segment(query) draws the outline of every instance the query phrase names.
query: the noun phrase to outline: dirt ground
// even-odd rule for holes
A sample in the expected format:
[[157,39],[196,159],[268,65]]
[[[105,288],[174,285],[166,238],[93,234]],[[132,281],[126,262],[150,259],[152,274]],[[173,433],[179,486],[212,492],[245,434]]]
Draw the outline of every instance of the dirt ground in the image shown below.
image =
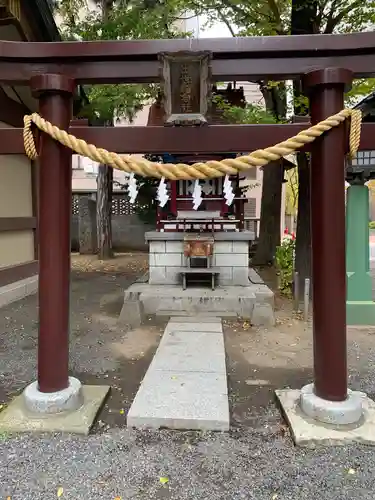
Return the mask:
[[[70,362],[72,374],[87,384],[107,384],[111,386],[111,393],[99,417],[95,431],[125,426],[127,412],[155,352],[166,324],[149,319],[143,326],[132,331],[126,331],[116,323],[122,306],[124,290],[147,270],[147,254],[122,254],[110,261],[102,262],[91,256],[72,255],[72,268]],[[232,420],[233,426],[251,425],[259,414],[275,403],[273,393],[276,388],[291,387],[299,388],[312,379],[312,345],[311,324],[306,324],[293,314],[291,302],[277,295],[277,325],[272,328],[254,328],[248,322],[223,321],[225,337]],[[37,297],[33,296],[3,309],[4,313],[0,321],[0,403],[5,404],[30,381],[35,378],[37,335]],[[348,332],[349,340],[353,347],[359,342],[368,349],[373,350],[373,332],[357,329]],[[349,351],[349,361],[357,363],[356,349]],[[268,270],[265,276],[268,282],[273,281],[272,273]],[[19,363],[20,356],[24,363]]]
[[[70,372],[84,383],[110,385],[112,389],[91,435],[87,437],[64,435],[0,435],[0,497],[15,500],[47,500],[60,496],[69,500],[123,500],[127,499],[218,500],[372,500],[375,487],[375,450],[364,446],[338,447],[311,451],[294,448],[289,433],[274,399],[274,389],[288,387],[299,388],[312,380],[312,344],[311,323],[306,324],[293,314],[290,301],[277,297],[277,325],[271,328],[255,328],[245,321],[224,321],[231,419],[230,433],[211,433],[163,431],[140,431],[126,429],[126,415],[156,349],[165,325],[148,319],[142,327],[128,332],[117,324],[125,289],[147,270],[147,254],[124,254],[109,262],[99,262],[92,257],[72,256],[70,356]],[[38,311],[37,296],[32,296],[0,310],[0,403],[4,406],[31,381],[36,379]],[[348,334],[348,349],[350,386],[374,396],[375,362],[375,329],[349,329]],[[275,279],[269,274],[268,283]]]

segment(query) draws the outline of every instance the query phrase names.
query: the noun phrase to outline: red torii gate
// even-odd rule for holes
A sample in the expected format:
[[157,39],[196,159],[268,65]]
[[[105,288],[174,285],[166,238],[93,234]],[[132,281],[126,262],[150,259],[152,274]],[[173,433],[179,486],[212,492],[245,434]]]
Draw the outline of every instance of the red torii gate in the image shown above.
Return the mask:
[[[344,108],[344,92],[351,84],[353,78],[375,76],[375,58],[375,32],[362,34],[267,37],[222,39],[101,42],[31,43],[0,42],[0,81],[6,84],[29,85],[39,101],[40,114],[55,125],[96,146],[120,153],[210,153],[219,147],[224,152],[250,151],[266,147],[286,139],[307,128],[308,124],[208,126],[201,128],[129,127],[123,128],[71,127],[73,92],[77,84],[158,82],[159,70],[158,53],[182,51],[212,51],[212,77],[218,81],[271,79],[276,80],[303,77],[304,86],[310,97],[311,123],[316,123]],[[312,154],[311,185],[313,275],[313,307],[315,395],[327,401],[342,402],[347,399],[346,310],[344,165],[348,140],[347,127],[339,126],[315,141],[309,148]],[[39,298],[38,391],[47,397],[69,388],[68,367],[70,240],[71,192],[71,152],[45,134],[41,134],[39,168]],[[24,149],[21,129],[0,129],[0,154],[22,154]],[[373,149],[375,124],[362,125],[361,149]]]

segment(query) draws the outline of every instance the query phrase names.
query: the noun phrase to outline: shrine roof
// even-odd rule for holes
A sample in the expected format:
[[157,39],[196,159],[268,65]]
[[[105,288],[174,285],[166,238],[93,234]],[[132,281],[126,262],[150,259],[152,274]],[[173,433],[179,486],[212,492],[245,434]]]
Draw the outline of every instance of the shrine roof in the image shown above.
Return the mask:
[[356,109],[361,110],[363,115],[363,121],[366,122],[375,122],[375,92],[373,92],[365,97],[360,101],[352,108]]
[[[202,162],[215,159],[220,160],[226,158],[235,158],[237,153],[216,153],[201,155],[173,155],[166,153],[161,156],[163,163],[174,163],[179,162],[184,163],[188,163]],[[215,85],[213,88],[213,96],[221,96],[226,102],[232,106],[245,107],[246,104],[243,87],[235,88],[229,83],[225,89],[218,89]],[[151,105],[148,118],[147,126],[163,126],[165,113],[162,97],[160,94],[156,101]],[[219,125],[228,124],[228,120],[223,117],[223,111],[213,99],[210,111],[207,117],[208,124],[213,125]]]
[[21,6],[24,11],[30,25],[32,25],[36,41],[47,41],[45,42],[61,41],[60,33],[54,19],[52,4],[51,0],[21,0]]

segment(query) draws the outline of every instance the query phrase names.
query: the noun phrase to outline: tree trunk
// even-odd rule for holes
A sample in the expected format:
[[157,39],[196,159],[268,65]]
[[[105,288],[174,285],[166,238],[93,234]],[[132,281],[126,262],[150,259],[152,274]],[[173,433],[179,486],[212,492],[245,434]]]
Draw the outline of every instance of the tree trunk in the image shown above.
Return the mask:
[[[113,169],[107,165],[100,164],[99,166],[97,180],[97,201],[96,212],[97,228],[98,250],[98,259],[104,260],[113,258],[112,235],[112,201],[113,179]],[[113,126],[113,120],[108,121],[100,121],[100,124],[106,126]]]
[[262,195],[260,226],[260,235],[255,255],[252,261],[253,265],[267,265],[272,264],[275,256],[276,247],[280,244],[281,197],[282,191],[283,169],[278,161],[264,167],[263,172]]
[[[280,243],[281,211],[281,199],[283,175],[283,169],[278,161],[277,163],[265,166],[263,170],[262,195],[261,202],[261,213],[258,245],[252,263],[255,265],[268,265],[273,262],[276,250],[276,248]],[[260,88],[264,97],[267,110],[273,113],[277,120],[285,118],[286,110],[286,105],[285,86],[281,84],[278,88],[273,86],[269,87],[260,85]]]
[[113,258],[112,239],[111,213],[112,211],[112,188],[113,172],[112,168],[105,165],[100,165],[99,168],[97,180],[97,225],[98,247],[98,257],[101,261]]
[[[107,165],[99,165],[97,180],[97,227],[98,249],[98,258],[101,260],[105,260],[113,258],[112,236],[112,200],[113,178],[113,169]],[[101,0],[102,18],[103,22],[108,22],[114,1],[113,0]],[[113,120],[103,122],[103,125],[109,126],[113,126]]]

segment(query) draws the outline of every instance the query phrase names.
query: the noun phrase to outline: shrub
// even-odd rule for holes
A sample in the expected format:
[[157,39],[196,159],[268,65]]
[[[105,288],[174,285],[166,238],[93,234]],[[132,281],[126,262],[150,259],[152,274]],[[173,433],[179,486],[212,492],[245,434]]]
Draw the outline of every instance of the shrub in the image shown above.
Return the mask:
[[280,246],[278,246],[276,250],[275,261],[276,266],[279,272],[279,289],[281,293],[287,296],[292,296],[293,278],[294,261],[295,249],[295,239],[293,235],[286,234],[282,241]]
[[375,229],[375,221],[370,221],[369,224],[369,228],[371,229]]

